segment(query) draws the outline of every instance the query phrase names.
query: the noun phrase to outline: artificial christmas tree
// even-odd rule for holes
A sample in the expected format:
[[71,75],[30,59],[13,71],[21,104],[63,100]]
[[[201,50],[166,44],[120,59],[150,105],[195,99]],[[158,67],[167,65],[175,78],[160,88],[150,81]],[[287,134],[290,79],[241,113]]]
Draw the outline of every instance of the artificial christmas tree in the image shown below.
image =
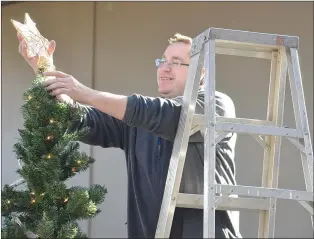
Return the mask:
[[25,24],[12,21],[17,30],[27,42],[30,57],[37,57],[38,61],[36,78],[29,89],[24,93],[25,103],[22,107],[22,111],[24,122],[24,129],[19,131],[21,138],[14,146],[14,150],[20,163],[20,168],[16,171],[22,178],[23,189],[18,190],[16,184],[3,186],[1,198],[1,211],[4,222],[2,226],[2,238],[85,238],[86,236],[79,228],[78,221],[95,217],[100,211],[96,206],[103,202],[107,191],[105,187],[96,184],[90,188],[78,187],[67,187],[66,180],[87,169],[95,160],[79,150],[79,140],[88,132],[88,128],[78,130],[74,126],[84,114],[83,108],[78,108],[73,105],[60,102],[48,92],[42,84],[45,79],[41,73],[54,68],[52,57],[47,52],[49,41],[41,36],[34,23],[26,13]]

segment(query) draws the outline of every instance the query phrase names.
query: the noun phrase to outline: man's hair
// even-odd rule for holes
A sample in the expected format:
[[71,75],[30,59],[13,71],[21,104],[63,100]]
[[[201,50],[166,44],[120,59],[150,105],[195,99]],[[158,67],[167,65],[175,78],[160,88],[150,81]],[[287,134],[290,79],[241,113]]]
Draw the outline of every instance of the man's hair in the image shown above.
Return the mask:
[[[170,45],[174,43],[179,43],[177,42],[185,43],[191,45],[192,45],[192,38],[185,35],[179,34],[181,33],[175,33],[173,37],[168,40],[168,41]],[[200,84],[200,86],[203,86],[204,84],[204,79],[201,79]]]
[[169,42],[169,44],[171,44],[179,42],[185,43],[191,45],[192,43],[192,38],[181,34],[180,33],[176,33],[173,37],[168,40]]

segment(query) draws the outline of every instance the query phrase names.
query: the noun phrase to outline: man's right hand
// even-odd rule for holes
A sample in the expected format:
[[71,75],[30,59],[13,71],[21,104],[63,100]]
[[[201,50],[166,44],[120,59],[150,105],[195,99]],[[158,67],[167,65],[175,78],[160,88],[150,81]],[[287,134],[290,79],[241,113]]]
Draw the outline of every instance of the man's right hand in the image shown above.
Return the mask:
[[[17,35],[19,42],[19,52],[23,57],[25,60],[31,67],[36,73],[37,69],[39,58],[38,56],[30,57],[28,55],[27,46],[27,42],[26,42],[21,34],[19,34]],[[61,95],[57,96],[57,99],[62,102],[69,104],[73,104],[74,103],[72,99],[68,96],[63,94],[64,95]],[[49,57],[53,57],[53,54],[55,50],[56,44],[54,40],[50,41],[47,51]]]

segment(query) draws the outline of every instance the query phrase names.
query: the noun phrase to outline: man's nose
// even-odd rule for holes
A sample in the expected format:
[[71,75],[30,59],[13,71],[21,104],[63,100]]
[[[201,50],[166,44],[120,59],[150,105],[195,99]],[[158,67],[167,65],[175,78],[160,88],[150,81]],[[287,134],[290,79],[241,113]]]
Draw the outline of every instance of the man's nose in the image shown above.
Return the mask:
[[158,68],[162,71],[167,71],[167,72],[171,71],[171,68],[167,62],[164,63]]

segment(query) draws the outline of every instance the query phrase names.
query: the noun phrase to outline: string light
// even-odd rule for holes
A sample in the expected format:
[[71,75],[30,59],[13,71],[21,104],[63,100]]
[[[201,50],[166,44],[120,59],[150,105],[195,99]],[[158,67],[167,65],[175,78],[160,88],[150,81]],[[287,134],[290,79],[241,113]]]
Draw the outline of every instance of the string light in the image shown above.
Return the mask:
[[48,154],[47,157],[49,160],[51,158],[51,154]]
[[29,194],[34,195],[35,195],[35,192],[32,192]]
[[72,168],[72,172],[75,172],[75,168]]
[[7,203],[10,204],[10,200],[7,200]]
[[32,96],[30,94],[28,97],[28,100],[31,100],[32,98]]
[[68,198],[65,198],[64,202],[65,204],[68,200]]
[[79,160],[76,162],[79,164],[82,162]]
[[45,194],[46,193],[41,193],[40,196],[44,196]]
[[50,121],[48,122],[53,123],[55,122],[53,118],[51,119],[50,120]]
[[37,201],[34,199],[32,199],[31,203],[35,203]]
[[46,139],[49,140],[53,139],[53,136],[49,135],[49,137],[48,135]]

